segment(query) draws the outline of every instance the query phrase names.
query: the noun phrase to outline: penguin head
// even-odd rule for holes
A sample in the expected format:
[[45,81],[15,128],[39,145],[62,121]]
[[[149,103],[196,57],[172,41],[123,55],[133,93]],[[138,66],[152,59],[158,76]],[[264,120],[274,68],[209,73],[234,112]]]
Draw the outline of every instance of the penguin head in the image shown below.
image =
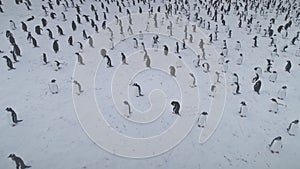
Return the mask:
[[208,115],[208,113],[207,112],[203,112],[200,114],[204,115]]
[[271,102],[272,101],[277,103],[277,100],[275,98],[271,98]]
[[278,141],[279,141],[283,138],[280,136],[279,136],[274,139]]
[[6,111],[9,111],[13,109],[9,107],[8,107],[7,106]]
[[7,157],[10,158],[16,157],[16,155],[15,154],[11,154]]
[[294,124],[298,124],[299,122],[299,120],[298,119],[294,121]]
[[243,101],[242,100],[241,105],[245,106],[247,104]]
[[57,80],[53,79],[52,78],[51,83],[55,83],[56,81]]
[[283,86],[282,89],[287,89],[287,86]]

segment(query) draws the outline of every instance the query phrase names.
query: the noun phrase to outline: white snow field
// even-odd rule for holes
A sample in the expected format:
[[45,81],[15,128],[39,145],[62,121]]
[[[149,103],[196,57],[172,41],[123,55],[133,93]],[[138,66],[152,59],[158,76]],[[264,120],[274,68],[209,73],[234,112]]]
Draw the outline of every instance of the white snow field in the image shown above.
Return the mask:
[[[0,7],[4,10],[0,15],[0,48],[1,52],[0,73],[0,169],[15,168],[15,162],[7,157],[13,153],[22,158],[31,168],[72,169],[86,169],[109,168],[118,169],[141,168],[208,169],[213,168],[228,169],[253,168],[268,169],[299,169],[300,145],[299,132],[295,131],[295,136],[290,136],[287,131],[289,124],[299,118],[300,99],[299,84],[300,80],[299,71],[300,57],[295,56],[300,47],[299,37],[292,46],[291,41],[300,29],[299,22],[300,1],[283,1],[282,5],[287,8],[291,2],[294,7],[285,21],[287,11],[276,16],[276,8],[281,1],[277,1],[270,9],[265,8],[267,1],[252,1],[260,6],[257,13],[249,7],[245,20],[253,17],[251,34],[247,30],[247,22],[243,20],[241,28],[238,28],[239,17],[233,1],[228,16],[221,9],[222,3],[227,9],[228,3],[221,0],[218,9],[218,23],[214,22],[207,14],[206,4],[211,7],[208,1],[190,1],[182,6],[190,11],[190,21],[187,20],[186,11],[178,7],[181,14],[165,15],[166,9],[165,4],[174,4],[174,1],[136,1],[132,1],[58,0],[52,2],[54,10],[49,9],[48,1],[31,0],[31,10],[27,10],[25,2],[16,5],[15,1],[1,0]],[[272,36],[278,49],[278,56],[270,56],[275,46],[270,46],[271,37],[263,37],[264,29],[268,29],[271,17],[276,19],[272,27],[276,36]],[[7,29],[11,32],[21,51],[22,57],[16,56],[19,61],[15,63],[10,52],[13,48],[6,36]],[[255,75],[254,67],[261,67],[263,71],[259,78],[262,82],[260,95],[254,92],[252,79]],[[228,55],[224,60],[229,60],[227,72],[222,72],[225,64],[219,64],[221,51],[224,45],[223,39],[227,41]],[[274,137],[282,136],[282,147],[278,153],[271,153],[269,146]],[[32,35],[37,41],[39,47],[35,47],[26,40],[27,32],[22,30],[21,21],[25,22]],[[271,71],[277,71],[278,75],[276,82],[270,82],[266,59],[273,59]],[[287,24],[289,20],[293,22],[285,39],[277,30],[278,26]],[[6,111],[6,107],[11,107],[23,121],[13,126],[10,112]],[[198,127],[197,121],[200,113],[205,111],[209,113],[204,128]],[[197,68],[197,55],[204,55],[199,47],[200,38],[204,40],[206,60],[201,57],[200,66]],[[235,86],[231,85],[233,80],[233,72],[239,75],[240,94],[235,95]],[[278,113],[269,112],[272,97],[280,103]],[[49,89],[49,83],[54,78],[59,88],[58,94],[52,94]],[[239,115],[240,101],[245,101],[248,109],[244,118]],[[277,94],[283,85],[287,86],[286,98],[282,100],[277,99]],[[178,101],[180,105],[180,116],[173,113],[172,101]],[[214,32],[218,24],[218,41],[209,42],[209,35]],[[107,57],[100,56],[102,48],[106,50],[113,67],[107,67]],[[197,11],[205,21],[205,26],[194,20],[194,15]],[[13,61],[14,70],[8,70],[4,54]],[[83,30],[93,38],[93,48],[89,44],[88,40],[83,38]],[[138,83],[141,87],[143,96],[137,97],[138,93],[132,83]],[[81,25],[77,20],[77,12],[72,2],[80,7]],[[52,48],[53,40],[58,40],[59,50],[56,54]],[[158,48],[151,46],[155,35],[159,36]],[[293,64],[289,74],[285,69],[287,59]],[[216,85],[216,92],[213,97],[209,97],[211,85]],[[254,27],[258,20],[263,30],[258,34]],[[42,35],[37,35],[34,28],[39,24],[42,28]],[[258,48],[253,48],[253,36],[258,36]],[[121,51],[125,54],[128,65],[121,63]],[[74,79],[81,84],[83,91],[80,95]],[[247,1],[237,1],[242,12]],[[82,56],[84,65],[77,61],[76,51]],[[207,74],[202,66],[208,62],[211,68]],[[241,52],[243,56],[243,62],[240,66],[236,64]],[[99,16],[98,22],[90,5],[95,7]],[[241,41],[241,51],[235,49],[236,41]],[[170,76],[170,65],[175,67],[175,76]],[[223,13],[227,26],[222,26],[220,19]],[[61,27],[65,35],[58,35],[57,24]],[[42,57],[45,52],[49,63],[44,65]],[[92,19],[99,28],[98,33],[91,25]],[[47,29],[52,31],[54,39],[49,40]],[[14,20],[17,29],[12,29],[9,20]],[[176,42],[180,44],[180,52],[175,54]],[[43,28],[41,18],[47,19],[48,24]],[[74,47],[68,44],[68,39],[72,35]],[[73,32],[71,24],[73,20],[78,27]],[[164,55],[163,45],[168,46],[168,54]],[[42,5],[47,6],[48,16],[43,12]],[[232,37],[228,39],[228,25],[232,31]],[[182,49],[182,39],[185,39],[187,49]],[[216,82],[216,72],[220,72],[220,82]],[[132,113],[128,115],[128,107],[124,101],[130,104]],[[114,49],[110,40],[111,34],[110,29],[113,33]],[[193,80],[191,73],[195,76],[197,86],[193,86]],[[134,38],[138,39],[138,47],[134,48]],[[107,18],[105,27],[101,26],[105,19],[103,11]],[[61,69],[57,70],[56,61],[60,62]],[[56,13],[56,18],[49,17],[51,12]],[[153,13],[149,15],[149,6],[153,8]],[[263,16],[259,12],[261,8],[266,12]],[[146,62],[151,60],[150,67],[146,67]],[[172,37],[170,33],[170,22],[172,22]],[[286,52],[280,51],[287,44]],[[189,41],[190,33],[193,37],[193,42]],[[84,44],[82,50],[77,42]],[[66,16],[67,21],[63,19],[62,11]],[[127,30],[130,24],[133,33]],[[122,7],[122,13],[119,12],[118,5]],[[144,12],[139,14],[139,6]],[[25,21],[33,15],[33,20]],[[155,16],[157,16],[157,28],[155,24]],[[207,20],[211,25],[208,31]],[[184,32],[187,27],[187,40]],[[130,17],[125,10],[130,10]],[[124,35],[120,34],[122,26]],[[87,14],[90,20],[84,19]],[[145,52],[141,43],[145,45]],[[132,25],[129,22],[131,16]]]

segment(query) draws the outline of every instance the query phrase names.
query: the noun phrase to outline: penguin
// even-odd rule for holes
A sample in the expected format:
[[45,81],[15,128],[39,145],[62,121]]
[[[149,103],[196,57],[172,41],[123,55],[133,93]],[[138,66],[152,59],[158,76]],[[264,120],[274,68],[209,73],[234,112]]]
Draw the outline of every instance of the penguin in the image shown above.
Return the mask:
[[93,44],[93,40],[91,36],[88,36],[88,42],[90,46],[90,47],[94,48]]
[[50,29],[45,29],[48,31],[48,35],[50,39],[55,39],[53,38],[53,34],[52,31]]
[[241,51],[241,45],[240,41],[237,41],[235,46],[235,50],[239,51],[240,49]]
[[67,21],[66,16],[64,12],[61,12],[63,19],[64,22]]
[[55,19],[56,17],[56,13],[52,12],[50,14],[51,19]]
[[210,70],[210,65],[206,62],[202,64],[202,68],[205,70],[202,70],[206,73],[208,73]]
[[7,57],[9,56],[4,55],[6,56],[1,57],[5,59],[6,59],[7,65],[9,69],[7,70],[10,70],[17,69],[13,67],[13,64],[10,58]]
[[82,43],[78,41],[77,44],[78,42],[80,50],[84,49],[83,48],[83,44]]
[[42,25],[44,27],[48,26],[47,25],[47,20],[44,18],[41,19]]
[[256,81],[256,83],[254,85],[254,90],[257,94],[258,92],[258,95],[260,95],[261,83],[261,81],[260,80]]
[[291,61],[289,60],[287,60],[287,63],[285,67],[285,71],[289,73],[290,73],[290,71],[292,67]]
[[259,80],[259,76],[258,73],[254,73],[256,74],[254,78],[252,79],[252,83],[257,82],[255,81]]
[[81,35],[83,35],[83,39],[86,40],[88,38],[87,34],[85,30],[83,30],[83,34]]
[[58,61],[56,60],[53,62],[55,62],[57,69],[54,70],[57,71],[62,68],[59,66],[62,64]]
[[197,120],[198,125],[197,126],[201,128],[204,128],[206,124],[206,121],[208,113],[206,112],[202,112],[199,116]]
[[47,59],[46,53],[43,53],[42,57],[44,64],[45,65],[49,63]]
[[164,55],[168,56],[166,55],[168,55],[168,51],[169,51],[167,46],[165,45],[163,45],[164,51]]
[[82,93],[83,93],[82,87],[80,83],[78,81],[74,80],[73,82],[76,86],[77,84],[78,90],[77,94],[80,95]]
[[291,136],[295,136],[296,133],[298,129],[298,125],[299,121],[298,119],[293,121],[292,121],[289,125],[287,129],[288,134]]
[[267,68],[266,72],[272,73],[271,72],[271,70],[270,70],[272,67],[272,61],[269,59],[267,59]]
[[128,65],[128,63],[126,61],[126,57],[124,53],[122,52],[121,51],[122,63],[123,64]]
[[75,54],[77,55],[78,63],[81,65],[85,65],[83,61],[83,57],[77,52]]
[[37,43],[37,41],[34,37],[30,38],[32,39],[33,47],[36,48],[34,47],[39,47]]
[[106,55],[103,57],[107,59],[107,66],[108,68],[113,67],[111,61],[110,57],[107,55]]
[[35,31],[37,35],[41,35],[42,28],[38,25],[35,27]]
[[22,30],[25,32],[29,32],[27,30],[27,26],[22,20],[21,25],[22,23]]
[[180,112],[179,114],[180,106],[180,105],[178,101],[172,101],[171,104],[173,107],[173,113],[172,111],[173,114],[181,116]]
[[58,40],[54,40],[53,45],[53,49],[56,54],[59,50],[59,47]]
[[286,96],[286,92],[287,86],[282,86],[282,87],[278,92],[277,98],[280,100],[284,100]]
[[237,74],[238,73],[233,73],[232,84],[230,85],[234,85],[235,83],[239,83],[239,78]]
[[269,99],[271,100],[270,109],[269,107],[269,112],[272,112],[276,114],[278,113],[278,103],[276,99],[274,98]]
[[21,51],[18,45],[16,44],[13,45],[13,50],[16,55],[21,57],[22,55],[21,56]]
[[175,72],[176,74],[176,70],[174,66],[170,66],[169,68],[170,72],[170,75],[174,77],[176,77]]
[[131,85],[137,87],[138,91],[138,95],[136,97],[144,96],[141,92],[141,88],[139,84],[135,83],[134,83]]
[[56,84],[56,80],[54,79],[52,79],[49,84],[49,88],[51,93],[54,94],[58,94],[59,88],[58,90],[58,85]]
[[272,72],[269,77],[269,81],[274,83],[276,81],[277,77],[277,72],[276,71],[272,71]]
[[22,120],[18,120],[16,112],[10,107],[7,107],[6,110],[7,111],[11,113],[12,121],[14,123],[13,126],[17,125],[18,123],[24,121]]
[[68,44],[71,46],[73,46],[73,37],[71,36],[69,36],[68,40]]
[[226,73],[228,70],[228,63],[231,61],[227,60],[226,60],[223,65],[223,69],[222,72]]
[[255,67],[254,70],[259,76],[262,76],[262,68],[260,67]]
[[124,104],[128,106],[128,114],[126,116],[128,119],[130,117],[132,113],[131,108],[131,107],[128,101],[123,101]]
[[32,166],[25,165],[24,161],[19,157],[14,154],[11,154],[7,157],[10,158],[15,162],[16,166],[17,169],[21,168],[20,169],[30,168]]
[[257,37],[256,35],[253,39],[254,41],[254,45],[251,47],[255,47],[253,48],[258,47],[257,44]]
[[134,42],[134,48],[138,48],[138,40],[135,38],[133,38]]
[[16,26],[14,21],[13,20],[9,20],[11,29],[14,30],[16,30]]
[[193,73],[189,73],[190,77],[191,76],[193,81],[192,82],[191,88],[192,86],[192,88],[197,87],[196,83],[196,79]]
[[183,63],[182,58],[181,56],[178,56],[178,60],[176,62],[176,68],[182,68],[183,67]]
[[210,94],[209,95],[210,97],[214,97],[216,93],[216,86],[215,85],[211,85],[210,90]]
[[237,65],[242,65],[243,61],[243,55],[244,54],[240,53],[239,57],[236,62]]
[[151,60],[149,56],[148,58],[147,56],[146,61],[145,63],[147,68],[151,68]]
[[246,103],[244,102],[246,101],[243,101],[239,104],[241,104],[241,106],[239,111],[240,117],[246,117],[247,111],[248,113],[248,108]]
[[58,34],[63,36],[64,35],[63,30],[59,25],[56,25],[58,33]]
[[235,82],[234,85],[236,85],[236,89],[234,94],[233,92],[233,95],[241,94],[239,90],[240,90],[240,88],[239,83]]
[[279,136],[275,138],[270,142],[272,143],[268,144],[269,150],[270,148],[271,153],[276,153],[278,154],[280,149],[283,147],[281,143],[282,138],[283,137]]
[[75,31],[77,27],[75,22],[73,20],[71,26],[73,31]]
[[35,19],[34,18],[36,17],[32,16],[25,21],[29,21],[27,22],[31,21]]

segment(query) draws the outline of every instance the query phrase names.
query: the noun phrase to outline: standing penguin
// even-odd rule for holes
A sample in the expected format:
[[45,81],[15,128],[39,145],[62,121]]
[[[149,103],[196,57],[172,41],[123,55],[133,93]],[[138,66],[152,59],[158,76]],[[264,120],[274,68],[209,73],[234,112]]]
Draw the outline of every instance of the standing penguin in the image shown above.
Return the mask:
[[276,81],[277,77],[277,72],[276,71],[272,71],[272,72],[269,77],[269,81],[274,83]]
[[21,57],[21,51],[18,45],[16,44],[13,45],[13,50],[16,55]]
[[291,136],[295,136],[296,133],[298,129],[298,125],[299,121],[298,119],[293,121],[292,121],[289,125],[287,129],[288,134]]
[[287,86],[282,86],[282,87],[278,92],[277,98],[281,100],[284,100],[286,96],[286,92]]
[[113,67],[111,61],[110,57],[107,55],[106,55],[103,57],[107,59],[107,66],[108,68]]
[[206,62],[202,64],[202,68],[205,70],[202,70],[206,73],[208,73],[210,71],[210,67],[209,63]]
[[228,65],[230,61],[228,60],[226,60],[223,65],[223,69],[222,72],[226,73],[228,70]]
[[48,26],[47,25],[47,20],[44,18],[41,19],[42,25],[44,27]]
[[13,20],[9,20],[11,29],[14,30],[16,30],[16,26],[14,21]]
[[49,84],[49,88],[51,93],[54,94],[58,94],[58,89],[59,91],[58,86],[56,83],[56,80],[54,79],[53,78]]
[[11,113],[12,121],[14,123],[13,126],[17,125],[18,123],[24,121],[22,120],[18,120],[16,112],[10,107],[7,107],[6,110],[7,111]]
[[282,138],[283,137],[279,136],[275,138],[271,141],[270,145],[269,143],[268,145],[270,149],[271,153],[279,153],[279,150],[283,147],[281,143]]
[[126,57],[124,53],[122,52],[121,51],[122,63],[123,64],[128,65],[128,63],[126,61]]
[[22,26],[22,30],[25,32],[27,32],[27,25],[23,22],[21,22]]
[[38,24],[35,28],[35,31],[37,35],[41,35],[41,31],[43,30]]
[[175,107],[173,107],[173,113],[172,111],[173,114],[181,116],[180,112],[179,114],[180,106],[180,105],[178,101],[173,101],[172,100],[171,105]]
[[239,90],[240,90],[240,88],[239,83],[235,82],[234,85],[236,85],[236,89],[234,94],[233,92],[233,95],[241,94]]
[[11,154],[7,157],[10,158],[16,163],[16,168],[19,169],[19,168],[22,169],[28,168],[32,167],[30,166],[25,165],[24,161],[19,157],[14,154]]
[[123,101],[124,104],[128,106],[128,114],[126,116],[128,119],[132,113],[131,108],[131,107],[128,101]]
[[79,54],[81,53],[76,52],[75,54],[77,55],[77,59],[79,64],[81,65],[85,65],[83,61],[83,57]]
[[77,94],[79,95],[83,92],[82,87],[80,83],[78,81],[74,80],[73,82],[76,86],[77,84],[78,90]]
[[75,31],[77,27],[75,22],[73,20],[71,26],[72,26],[72,30]]
[[193,73],[189,73],[190,77],[191,76],[193,81],[192,82],[191,88],[192,86],[192,88],[197,87],[196,83],[196,79]]
[[54,39],[53,36],[53,34],[51,30],[50,29],[46,29],[48,32],[49,39]]
[[42,58],[45,66],[47,64],[49,63],[47,59],[46,53],[43,53],[42,57],[44,58]]
[[240,103],[241,105],[239,112],[240,116],[242,117],[246,117],[246,115],[248,111],[248,109],[247,104],[243,101]]
[[167,57],[169,49],[168,48],[166,45],[163,45],[164,51],[164,55],[166,55]]
[[286,70],[289,74],[292,66],[291,63],[291,62],[292,61],[287,60],[287,63],[285,67],[285,72]]
[[176,74],[176,70],[174,66],[170,66],[169,68],[170,72],[170,75],[174,77],[176,77],[175,72]]
[[132,84],[134,85],[131,85],[137,87],[138,91],[138,95],[136,97],[144,96],[141,92],[141,88],[139,84],[135,83]]
[[147,68],[151,68],[151,61],[150,57],[146,57],[146,63],[145,63]]
[[93,44],[93,40],[91,36],[88,36],[88,42],[90,46],[90,47],[94,48]]
[[56,54],[59,50],[59,47],[58,40],[55,40],[53,44],[53,49]]
[[59,25],[56,25],[57,29],[59,35],[64,35],[63,30]]
[[243,55],[244,54],[240,53],[239,57],[236,61],[237,66],[238,65],[242,65],[243,61]]
[[269,107],[269,112],[272,112],[276,114],[278,113],[278,103],[276,99],[274,98],[271,99],[270,109]]
[[206,112],[202,112],[199,116],[197,120],[198,126],[198,127],[203,128],[205,127],[206,123],[206,121],[208,113]]
[[259,95],[260,93],[261,86],[261,82],[259,79],[254,85],[254,91],[258,93]]
[[39,47],[37,41],[33,36],[32,39],[31,37],[32,43],[34,48]]
[[69,36],[68,40],[68,44],[71,46],[73,46],[73,37],[71,36]]
[[214,97],[216,93],[216,85],[211,85],[210,90],[210,94],[209,95],[210,97]]
[[5,59],[6,59],[7,65],[9,69],[7,70],[17,69],[13,67],[13,64],[10,58],[7,57],[9,56],[4,55],[6,56],[1,57]]

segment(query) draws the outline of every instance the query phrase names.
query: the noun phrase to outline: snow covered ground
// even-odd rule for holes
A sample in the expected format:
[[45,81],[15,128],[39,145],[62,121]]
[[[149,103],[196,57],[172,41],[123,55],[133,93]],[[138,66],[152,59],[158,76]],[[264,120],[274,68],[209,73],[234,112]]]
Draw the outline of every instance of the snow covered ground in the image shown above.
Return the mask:
[[[116,40],[114,51],[107,48],[109,34],[107,30],[102,30],[101,25],[104,19],[100,2],[87,1],[82,4],[78,0],[73,1],[81,7],[81,23],[77,25],[77,30],[73,31],[71,25],[72,20],[76,22],[76,10],[72,6],[70,0],[68,11],[64,11],[64,7],[53,2],[54,10],[48,10],[57,14],[56,20],[44,15],[41,5],[48,6],[46,1],[32,1],[32,10],[27,11],[24,4],[17,5],[12,1],[2,0],[4,13],[0,13],[0,42],[1,57],[5,55],[12,57],[9,51],[13,49],[5,35],[7,30],[11,31],[22,52],[22,57],[17,58],[21,61],[13,64],[16,70],[7,71],[6,61],[1,58],[0,71],[0,105],[1,109],[0,120],[0,168],[14,168],[14,163],[6,157],[12,153],[22,157],[26,163],[34,168],[69,168],[73,169],[84,168],[134,168],[138,167],[149,168],[234,168],[283,168],[296,169],[300,167],[298,161],[300,154],[299,134],[289,136],[286,129],[291,121],[299,118],[299,110],[300,94],[298,85],[300,80],[299,73],[300,58],[295,56],[296,51],[300,46],[297,40],[294,46],[289,43],[299,30],[293,22],[287,38],[283,39],[277,31],[277,27],[288,22],[284,20],[285,14],[279,15],[273,28],[277,36],[278,57],[276,57],[271,70],[278,71],[278,78],[275,83],[269,82],[269,73],[264,72],[260,78],[263,83],[260,96],[253,91],[252,79],[255,75],[254,67],[261,66],[265,72],[267,65],[266,59],[271,58],[270,52],[275,48],[269,46],[270,38],[257,34],[255,30],[248,34],[245,28],[247,22],[243,22],[242,28],[237,28],[238,18],[232,8],[229,15],[224,15],[226,22],[232,30],[232,38],[228,38],[225,27],[218,24],[219,29],[218,40],[210,44],[207,36],[215,31],[215,24],[206,14],[205,8],[201,5],[200,16],[211,22],[211,31],[198,26],[193,45],[186,40],[188,49],[181,51],[182,59],[190,71],[196,76],[199,96],[196,113],[206,111],[210,114],[214,99],[208,96],[211,84],[215,81],[214,70],[222,70],[222,65],[212,66],[210,73],[204,73],[201,67],[195,68],[196,53],[200,51],[197,47],[201,36],[205,39],[208,62],[212,65],[218,59],[223,47],[223,40],[227,41],[229,65],[228,73],[221,73],[221,84],[217,84],[217,92],[220,86],[226,87],[225,105],[222,118],[212,136],[204,144],[199,144],[200,133],[204,131],[191,121],[192,129],[180,143],[165,153],[139,159],[122,157],[101,148],[95,140],[92,141],[81,125],[82,119],[78,119],[78,107],[83,106],[77,104],[76,98],[84,97],[93,92],[99,109],[111,128],[127,136],[138,138],[150,137],[164,132],[181,117],[171,114],[172,108],[169,101],[176,100],[191,102],[196,100],[184,100],[181,84],[191,84],[190,77],[186,75],[187,82],[180,79],[180,69],[177,69],[178,79],[169,76],[167,66],[164,71],[155,68],[155,65],[175,63],[179,54],[174,54],[175,43],[183,38],[183,31],[177,36],[169,37],[166,27],[169,23],[166,19],[163,26],[160,22],[158,32],[160,37],[159,50],[151,49],[153,33],[144,33],[144,42],[150,56],[152,69],[147,69],[144,62],[142,48],[134,49],[132,37],[138,38],[138,32],[134,30],[134,35],[129,36],[125,25],[124,31],[128,39],[121,41]],[[117,88],[128,85],[128,95],[133,107],[147,114],[157,108],[163,108],[162,112],[153,111],[160,117],[150,123],[136,123],[130,120],[142,120],[132,114],[132,119],[122,116],[127,107],[118,104],[126,94],[115,97]],[[127,25],[126,9],[138,14],[139,6],[147,13],[148,5],[139,4],[128,6],[124,0],[126,6],[120,14],[115,2],[108,4],[103,1],[110,11],[107,15],[107,25],[115,25],[115,15],[122,17],[123,24]],[[90,48],[82,36],[82,29],[94,38],[95,52],[106,47],[114,68],[107,68],[105,59],[98,55],[88,55]],[[287,84],[287,98],[282,103],[287,106],[280,106],[277,114],[268,112],[271,98],[276,98],[278,90]],[[133,65],[144,70],[130,79],[141,84],[144,97],[135,98],[136,90],[123,81],[127,76],[123,71],[134,73]],[[86,84],[74,78],[76,67],[87,69],[86,77],[94,76],[94,84]],[[94,19],[94,15],[90,9],[92,3],[97,8],[99,33],[95,31],[82,15],[86,14]],[[267,146],[276,136],[282,136],[283,147],[278,154],[272,154]],[[27,33],[22,30],[20,21],[25,22],[33,36],[38,42],[39,48],[34,48],[26,39]],[[275,11],[265,18],[257,14],[252,26],[259,20],[263,30],[269,26],[270,18],[275,17]],[[6,107],[12,107],[23,121],[12,128],[10,113],[5,111]],[[53,40],[48,37],[47,28],[51,29],[61,48],[57,54],[52,49]],[[234,72],[238,74],[241,94],[233,95],[235,87],[231,85]],[[248,108],[247,117],[241,118],[238,113],[241,101],[246,101]],[[41,18],[46,18],[48,22],[41,35],[35,34],[34,27],[41,24]],[[73,79],[81,82],[84,92],[78,97],[73,89]],[[60,89],[58,94],[52,94],[47,85],[55,78]],[[137,27],[146,28],[145,20],[134,20],[132,28],[138,30]],[[78,65],[75,53],[80,51],[86,65]],[[121,65],[120,52],[125,52],[129,66]],[[166,12],[162,0],[155,3],[151,2],[155,10],[161,5],[161,11]],[[109,135],[98,133],[105,141],[126,145],[115,140],[109,140]],[[162,45],[169,46],[169,58],[158,59],[164,57]],[[291,73],[284,71],[287,59],[293,63]],[[237,65],[236,61],[241,52],[244,57],[243,65]],[[42,53],[47,53],[49,64],[43,66]],[[258,35],[258,48],[252,48],[253,42],[252,37]],[[57,32],[56,24],[63,28],[65,36],[60,36]],[[242,43],[241,51],[235,51],[236,40]],[[62,63],[61,69],[56,72],[55,59]],[[11,30],[9,20],[14,20],[17,30]],[[173,23],[174,29],[183,29],[185,21],[182,25]],[[74,46],[70,46],[67,40],[69,36],[73,36]],[[287,52],[280,52],[284,45],[289,45]],[[116,24],[113,35],[120,37]],[[80,50],[77,40],[84,44],[84,49]],[[67,21],[63,21],[61,11],[66,14]],[[155,147],[144,146],[145,150],[149,149],[155,151]],[[158,104],[162,107],[151,108],[151,104]],[[159,88],[165,93],[152,92]],[[196,23],[189,22],[189,33],[191,33],[191,25]],[[164,96],[160,101],[152,98]],[[36,17],[31,21],[25,21],[32,16]],[[96,71],[95,77],[89,69]],[[82,107],[89,112],[90,107]],[[250,10],[248,16],[255,13]],[[161,140],[161,145],[167,143]],[[195,1],[188,1],[192,5]],[[116,86],[111,85],[113,80]],[[296,11],[290,15],[295,16]],[[174,30],[174,35],[179,32]]]

